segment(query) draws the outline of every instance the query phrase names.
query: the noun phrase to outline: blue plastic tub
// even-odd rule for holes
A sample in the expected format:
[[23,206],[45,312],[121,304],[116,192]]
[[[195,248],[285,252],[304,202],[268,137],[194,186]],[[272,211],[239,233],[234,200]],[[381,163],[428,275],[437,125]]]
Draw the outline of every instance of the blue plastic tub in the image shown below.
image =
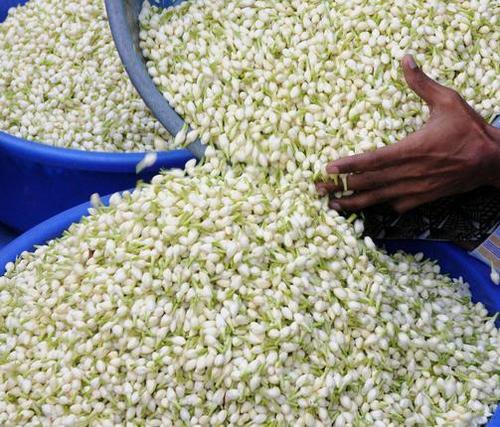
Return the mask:
[[[194,157],[190,150],[176,150],[159,153],[156,164],[136,176],[135,170],[137,163],[144,157],[144,153],[101,153],[59,148],[14,137],[0,131],[0,222],[20,232],[27,230],[44,220],[66,209],[88,200],[92,193],[107,194],[134,187],[138,179],[149,181],[160,169],[171,168],[183,168],[186,162]],[[10,8],[26,2],[26,0],[0,0],[0,23],[4,20]]]
[[[412,241],[388,241],[383,242],[388,250],[392,252],[401,249],[411,253],[423,252],[426,257],[439,261],[443,272],[447,273],[454,277],[462,277],[469,282],[472,295],[474,301],[483,303],[491,314],[500,312],[500,287],[493,284],[489,277],[489,268],[453,244],[438,242]],[[49,240],[59,237],[72,223],[77,222],[83,217],[87,215],[91,203],[85,203],[61,213],[31,229],[0,250],[0,276],[4,273],[6,263],[13,261],[24,251],[31,251],[35,246],[44,244]],[[487,427],[500,427],[500,405],[489,422]],[[109,196],[102,198],[103,203],[108,204]]]
[[24,4],[29,0],[1,0],[0,7],[0,22],[4,21],[7,15],[8,11],[11,7],[14,7],[20,4]]

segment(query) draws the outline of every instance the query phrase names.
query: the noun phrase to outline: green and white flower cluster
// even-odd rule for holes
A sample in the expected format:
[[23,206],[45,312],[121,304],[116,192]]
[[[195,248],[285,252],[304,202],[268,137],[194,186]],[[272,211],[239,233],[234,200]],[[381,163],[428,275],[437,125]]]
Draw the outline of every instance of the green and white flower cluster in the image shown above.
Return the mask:
[[124,70],[115,47],[108,24],[103,0],[31,0],[25,6],[12,9],[6,21],[0,25],[0,130],[22,138],[61,147],[98,151],[144,151],[163,150],[173,146],[172,138],[150,112],[131,84]]
[[189,165],[187,178],[181,171],[166,172],[131,194],[112,196],[110,208],[98,207],[92,216],[71,227],[65,236],[22,256],[0,281],[0,425],[148,425],[153,426],[186,425],[408,426],[419,425],[473,426],[483,423],[500,397],[498,366],[500,344],[497,330],[482,305],[475,305],[459,290],[463,285],[440,275],[438,266],[407,255],[388,256],[376,250],[370,238],[361,239],[362,224],[327,210],[325,201],[317,199],[311,186],[256,184],[255,173],[226,170],[223,175]]
[[491,115],[500,103],[500,57],[498,4],[490,0],[453,1],[423,0],[396,1],[378,0],[290,0],[277,2],[273,0],[198,0],[184,2],[177,8],[158,9],[145,2],[141,16],[143,53],[149,60],[149,72],[170,103],[200,134],[204,142],[216,145],[233,162],[255,163],[265,167],[271,165],[283,169],[293,162],[318,174],[327,162],[349,154],[371,150],[397,141],[421,126],[427,115],[427,107],[407,88],[400,70],[399,61],[405,53],[413,53],[426,72],[457,90],[484,116]]

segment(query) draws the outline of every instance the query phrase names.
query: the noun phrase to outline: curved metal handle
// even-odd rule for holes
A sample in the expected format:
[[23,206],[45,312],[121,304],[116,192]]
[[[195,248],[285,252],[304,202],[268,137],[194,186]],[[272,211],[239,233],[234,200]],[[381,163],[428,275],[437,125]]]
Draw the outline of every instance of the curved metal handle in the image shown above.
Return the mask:
[[[142,6],[142,0],[105,0],[107,14],[113,38],[120,57],[127,73],[132,83],[152,113],[169,132],[170,134],[175,135],[181,130],[186,122],[175,111],[157,88],[149,75],[139,43],[139,16]],[[199,160],[204,157],[206,146],[197,140],[185,147]],[[174,2],[169,2],[171,6]]]

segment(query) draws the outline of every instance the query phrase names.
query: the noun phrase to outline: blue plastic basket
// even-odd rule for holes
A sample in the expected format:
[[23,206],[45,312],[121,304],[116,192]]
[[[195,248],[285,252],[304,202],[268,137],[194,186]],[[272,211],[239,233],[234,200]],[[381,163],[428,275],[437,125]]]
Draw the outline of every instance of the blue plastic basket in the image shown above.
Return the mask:
[[[158,153],[158,159],[153,166],[136,175],[135,170],[137,163],[144,157],[144,153],[101,153],[59,148],[25,140],[0,132],[0,222],[5,224],[18,231],[24,231],[62,211],[85,201],[94,193],[107,194],[135,186],[138,179],[149,181],[160,169],[171,168],[183,168],[186,162],[194,157],[191,151],[184,149]],[[0,23],[4,20],[10,8],[26,2],[26,0],[0,0]]]
[[[500,312],[500,287],[493,284],[489,277],[489,270],[487,266],[469,255],[464,251],[452,244],[439,242],[419,241],[389,241],[383,242],[388,250],[392,252],[399,250],[404,250],[411,253],[423,252],[426,257],[439,261],[443,272],[455,277],[462,277],[469,282],[472,295],[474,301],[483,303],[491,314]],[[90,203],[85,203],[59,214],[35,227],[22,235],[0,250],[0,275],[4,273],[6,263],[13,261],[24,251],[31,251],[35,246],[43,244],[52,239],[59,237],[72,223],[77,222],[83,217],[89,214],[87,210],[91,207]],[[488,423],[488,427],[500,427],[500,405]],[[109,196],[101,199],[106,205],[109,201]]]

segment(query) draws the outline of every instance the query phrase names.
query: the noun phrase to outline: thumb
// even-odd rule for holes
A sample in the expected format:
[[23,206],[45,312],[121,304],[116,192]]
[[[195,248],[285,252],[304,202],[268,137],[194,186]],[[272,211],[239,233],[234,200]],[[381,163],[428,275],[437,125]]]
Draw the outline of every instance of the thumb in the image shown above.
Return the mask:
[[445,87],[441,85],[429,77],[419,68],[412,55],[406,55],[402,58],[401,63],[405,78],[409,87],[431,107],[436,104]]

